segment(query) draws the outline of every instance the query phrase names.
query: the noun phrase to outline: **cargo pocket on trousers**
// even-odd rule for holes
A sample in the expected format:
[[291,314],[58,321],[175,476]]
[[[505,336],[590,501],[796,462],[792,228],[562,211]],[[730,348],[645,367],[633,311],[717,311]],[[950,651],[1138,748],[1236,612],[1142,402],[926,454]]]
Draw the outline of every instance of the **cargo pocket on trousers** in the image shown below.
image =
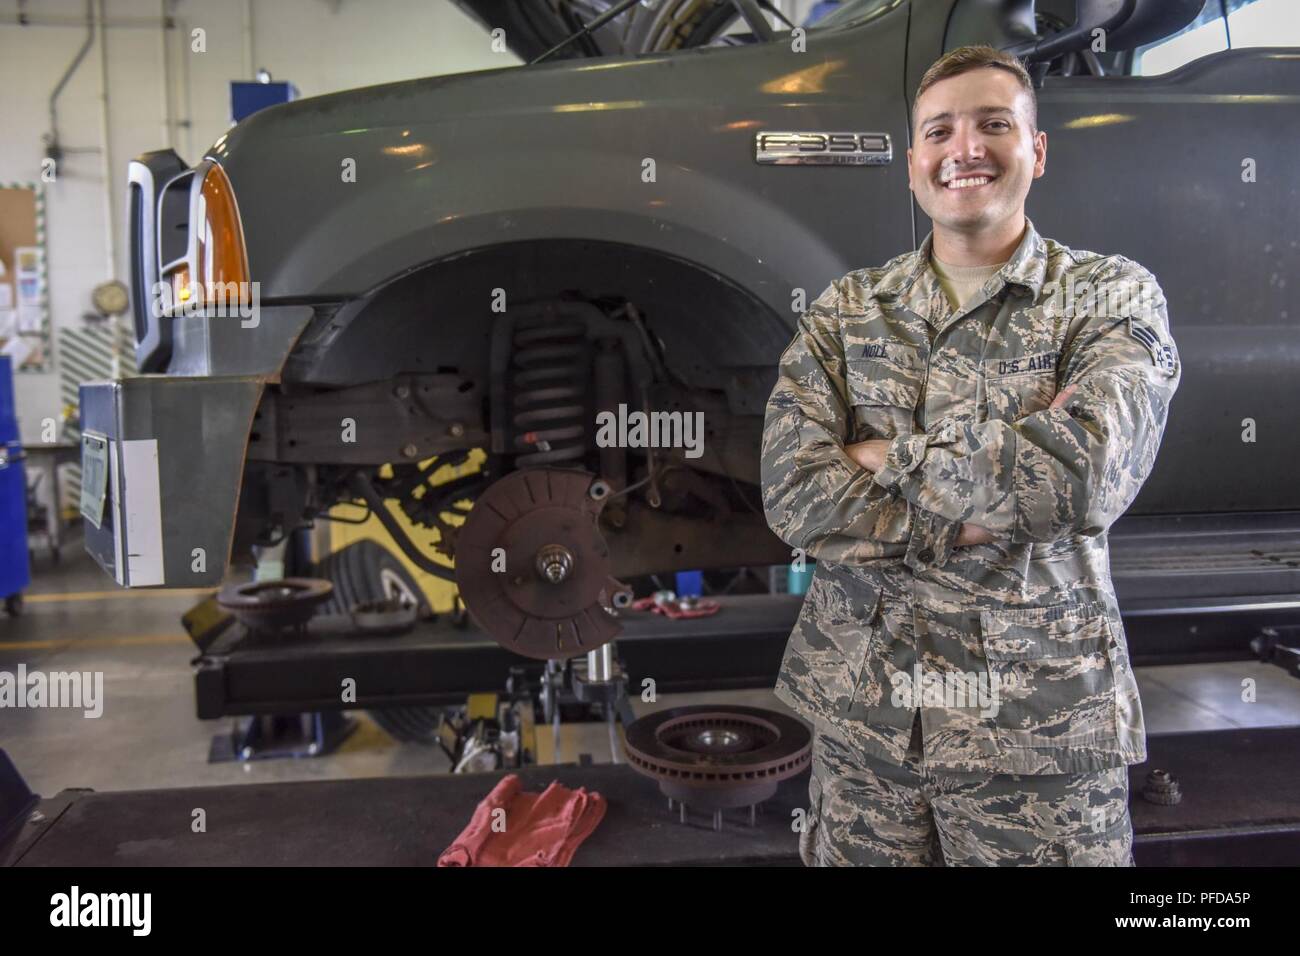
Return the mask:
[[802,827],[798,836],[798,847],[800,858],[806,867],[818,866],[817,841],[820,835],[821,811],[823,799],[823,788],[815,767],[810,777],[809,794],[809,806],[804,818]]
[[1126,813],[1106,831],[1090,832],[1063,844],[1067,867],[1133,867],[1132,852],[1132,829],[1130,817]]
[[1045,749],[1096,748],[1111,751],[1118,747],[1118,721],[1114,665],[1114,642],[1105,605],[1092,603],[1034,608],[986,609],[980,611],[981,641],[996,711],[988,721],[1000,747]]

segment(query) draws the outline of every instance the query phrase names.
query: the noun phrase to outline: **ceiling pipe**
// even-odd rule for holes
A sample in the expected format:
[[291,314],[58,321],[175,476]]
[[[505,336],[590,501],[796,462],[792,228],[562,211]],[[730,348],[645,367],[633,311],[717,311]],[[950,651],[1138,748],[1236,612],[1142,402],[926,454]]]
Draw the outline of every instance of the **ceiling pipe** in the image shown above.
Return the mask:
[[46,156],[55,161],[56,169],[62,155],[59,139],[57,113],[57,101],[69,81],[87,54],[95,39],[95,24],[93,0],[86,0],[86,25],[87,33],[82,45],[69,66],[50,95],[48,105],[50,130],[46,137]]

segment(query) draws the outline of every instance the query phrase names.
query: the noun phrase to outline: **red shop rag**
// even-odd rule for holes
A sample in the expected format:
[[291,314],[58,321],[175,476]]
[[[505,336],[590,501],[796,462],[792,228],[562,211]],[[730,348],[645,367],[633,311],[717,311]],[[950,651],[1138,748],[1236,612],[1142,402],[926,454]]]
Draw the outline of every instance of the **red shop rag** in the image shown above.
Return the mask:
[[468,825],[437,860],[439,867],[530,866],[567,867],[578,847],[594,830],[605,814],[606,800],[597,792],[588,792],[584,787],[573,790],[553,781],[542,794],[521,792],[519,775],[509,774],[503,778],[478,805]]

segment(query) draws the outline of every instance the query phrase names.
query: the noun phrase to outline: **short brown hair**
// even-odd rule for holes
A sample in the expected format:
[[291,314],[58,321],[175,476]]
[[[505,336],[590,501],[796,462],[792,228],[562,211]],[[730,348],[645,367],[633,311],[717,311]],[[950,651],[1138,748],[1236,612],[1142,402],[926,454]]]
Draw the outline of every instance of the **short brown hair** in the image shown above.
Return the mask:
[[1029,114],[1031,131],[1037,131],[1037,105],[1036,94],[1029,74],[1019,59],[1014,56],[987,45],[969,45],[957,48],[947,53],[928,68],[921,80],[912,105],[912,120],[914,129],[917,118],[917,105],[923,93],[940,81],[981,68],[993,68],[1005,70],[1016,76],[1022,88],[1029,94],[1030,108]]

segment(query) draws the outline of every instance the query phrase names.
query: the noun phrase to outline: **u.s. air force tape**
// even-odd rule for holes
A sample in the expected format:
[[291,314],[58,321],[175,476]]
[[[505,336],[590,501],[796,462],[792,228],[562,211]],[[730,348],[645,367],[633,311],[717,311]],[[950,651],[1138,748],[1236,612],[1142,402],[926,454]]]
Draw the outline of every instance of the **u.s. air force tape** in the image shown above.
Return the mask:
[[1176,369],[1176,362],[1173,350],[1171,346],[1163,342],[1159,334],[1151,327],[1130,316],[1129,321],[1129,332],[1131,336],[1145,346],[1152,357],[1154,364],[1169,374],[1173,374]]

